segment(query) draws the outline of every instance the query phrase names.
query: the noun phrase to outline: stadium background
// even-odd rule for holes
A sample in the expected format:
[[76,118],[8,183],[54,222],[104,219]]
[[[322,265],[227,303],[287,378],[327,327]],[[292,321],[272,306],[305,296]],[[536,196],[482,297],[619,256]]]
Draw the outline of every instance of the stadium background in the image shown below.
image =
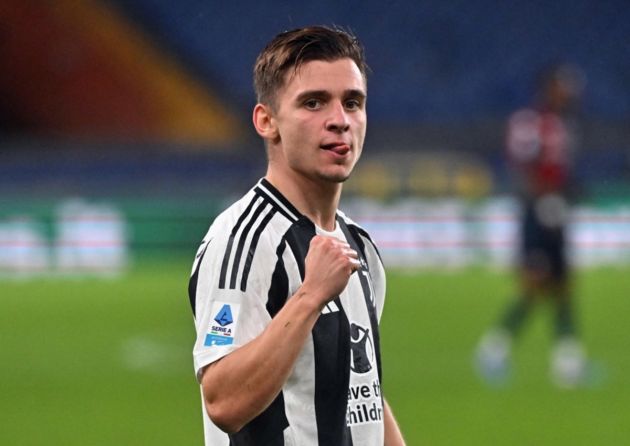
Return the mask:
[[[279,1],[59,0],[55,2],[5,0],[0,8],[0,199],[0,384],[0,444],[201,444],[201,421],[190,353],[194,334],[186,296],[186,282],[192,256],[212,217],[264,173],[264,151],[249,123],[252,104],[251,66],[260,47],[279,30],[315,23],[338,24],[352,29],[363,41],[372,71],[369,81],[369,127],[364,158],[348,186],[344,207],[379,238],[390,269],[390,299],[384,318],[385,387],[410,444],[621,444],[630,436],[623,414],[629,400],[626,324],[630,235],[630,10],[624,1],[495,2],[325,1],[302,5]],[[510,180],[502,159],[503,131],[506,114],[529,101],[536,72],[559,57],[581,66],[587,79],[581,118],[581,143],[575,162],[582,193],[573,234],[580,312],[586,343],[599,371],[588,388],[562,393],[547,382],[546,365],[549,343],[546,313],[533,322],[518,351],[518,371],[508,389],[487,389],[476,380],[469,360],[475,341],[514,287],[508,267],[513,253],[515,209],[507,194]]]

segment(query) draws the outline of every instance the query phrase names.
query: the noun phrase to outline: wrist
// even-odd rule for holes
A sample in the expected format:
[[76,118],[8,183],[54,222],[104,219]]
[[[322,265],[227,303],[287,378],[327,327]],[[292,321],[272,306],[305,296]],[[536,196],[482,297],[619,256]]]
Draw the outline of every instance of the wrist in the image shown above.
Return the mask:
[[313,286],[308,282],[304,282],[298,289],[294,295],[296,302],[311,308],[314,312],[320,313],[328,301],[327,296],[323,295],[319,287]]

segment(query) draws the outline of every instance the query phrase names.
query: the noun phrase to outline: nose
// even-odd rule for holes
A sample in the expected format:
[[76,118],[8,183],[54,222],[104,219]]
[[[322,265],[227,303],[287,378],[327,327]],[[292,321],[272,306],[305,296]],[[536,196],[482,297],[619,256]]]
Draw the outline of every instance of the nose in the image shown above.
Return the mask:
[[331,106],[331,112],[326,123],[326,129],[330,131],[337,132],[344,132],[349,129],[350,123],[347,112],[344,107],[342,103],[338,102],[334,102]]

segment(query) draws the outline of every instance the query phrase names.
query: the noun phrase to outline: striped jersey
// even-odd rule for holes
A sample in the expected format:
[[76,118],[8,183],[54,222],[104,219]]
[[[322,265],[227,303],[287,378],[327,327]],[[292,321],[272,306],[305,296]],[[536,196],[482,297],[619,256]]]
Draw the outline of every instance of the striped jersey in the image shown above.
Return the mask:
[[204,367],[256,338],[300,286],[304,277],[304,263],[311,238],[316,234],[333,236],[346,241],[358,252],[361,268],[351,275],[347,288],[324,308],[297,359],[293,370],[276,399],[258,416],[237,433],[228,435],[218,429],[203,410],[205,446],[274,446],[279,445],[320,446],[383,445],[383,398],[381,392],[381,368],[378,326],[385,298],[385,273],[377,249],[366,232],[341,212],[337,212],[335,232],[324,231],[298,212],[292,204],[265,179],[261,179],[250,191],[216,218],[202,242],[194,262],[189,285],[189,296],[194,315],[197,336],[193,351],[194,367],[199,381]]

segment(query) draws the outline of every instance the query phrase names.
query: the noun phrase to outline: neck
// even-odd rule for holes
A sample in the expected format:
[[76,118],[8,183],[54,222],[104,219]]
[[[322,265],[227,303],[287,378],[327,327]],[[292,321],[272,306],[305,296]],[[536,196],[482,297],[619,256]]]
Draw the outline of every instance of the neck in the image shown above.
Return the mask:
[[275,172],[270,166],[265,177],[265,178],[289,200],[299,212],[307,217],[315,224],[321,228],[328,231],[333,231],[335,227],[336,212],[338,208],[342,187],[341,183],[330,182],[319,179],[308,178],[298,174],[291,175],[284,172],[280,175]]

